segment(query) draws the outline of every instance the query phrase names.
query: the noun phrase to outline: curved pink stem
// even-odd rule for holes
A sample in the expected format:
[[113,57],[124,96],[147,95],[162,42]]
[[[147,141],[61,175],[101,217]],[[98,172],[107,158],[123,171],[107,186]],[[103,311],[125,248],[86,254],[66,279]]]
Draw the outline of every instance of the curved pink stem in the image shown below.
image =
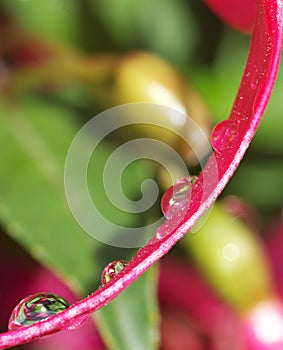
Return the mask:
[[[61,330],[81,315],[95,311],[108,303],[113,299],[171,249],[179,239],[183,237],[213,203],[221,192],[238,166],[254,135],[271,94],[277,73],[281,53],[282,43],[283,16],[282,11],[283,5],[281,0],[257,0],[257,19],[252,38],[248,60],[237,96],[229,120],[232,124],[237,125],[234,137],[223,151],[214,154],[209,160],[194,186],[190,205],[183,220],[175,227],[171,231],[164,239],[148,243],[145,247],[139,250],[137,254],[116,278],[96,291],[87,298],[82,300],[59,314],[31,326],[0,334],[0,348],[7,348],[28,342],[41,336],[53,333]],[[204,183],[203,179],[215,176],[215,163],[217,167],[218,177],[216,182]]]

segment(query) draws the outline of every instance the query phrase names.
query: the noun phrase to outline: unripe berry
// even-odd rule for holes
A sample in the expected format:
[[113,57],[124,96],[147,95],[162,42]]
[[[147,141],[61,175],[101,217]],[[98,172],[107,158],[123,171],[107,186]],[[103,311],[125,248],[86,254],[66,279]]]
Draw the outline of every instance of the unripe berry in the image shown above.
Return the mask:
[[[194,163],[196,159],[188,143],[183,141],[177,136],[175,132],[179,133],[187,140],[191,141],[197,138],[190,122],[191,119],[198,124],[199,128],[208,136],[210,132],[210,122],[209,114],[203,102],[196,92],[191,89],[177,71],[167,62],[161,58],[152,54],[141,52],[135,52],[123,57],[117,67],[114,79],[113,99],[114,104],[124,104],[136,102],[143,102],[162,105],[170,108],[179,112],[173,115],[169,113],[162,113],[154,115],[153,121],[158,128],[147,125],[142,128],[141,135],[151,138],[157,138],[162,141],[178,150],[183,157],[189,162]],[[203,155],[208,152],[207,143],[202,150]],[[167,124],[169,130],[157,126]],[[195,142],[202,142],[200,139]]]

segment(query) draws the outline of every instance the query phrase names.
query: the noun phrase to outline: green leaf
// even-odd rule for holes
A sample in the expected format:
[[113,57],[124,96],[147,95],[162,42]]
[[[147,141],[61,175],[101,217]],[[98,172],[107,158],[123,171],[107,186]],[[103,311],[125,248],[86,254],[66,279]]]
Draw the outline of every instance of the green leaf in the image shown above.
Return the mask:
[[232,179],[225,191],[225,195],[237,193],[238,196],[246,200],[246,201],[263,210],[273,210],[282,207],[282,202],[283,184],[282,180],[283,176],[283,163],[279,161],[271,158],[270,160],[265,159],[257,161],[253,161],[252,159],[243,159],[243,166],[238,171]]
[[[92,238],[79,227],[68,208],[64,190],[64,161],[70,145],[79,128],[74,115],[68,111],[35,98],[30,98],[21,99],[20,104],[12,106],[0,100],[0,160],[1,164],[0,173],[0,222],[10,236],[28,251],[34,258],[60,275],[76,293],[85,294],[95,289],[98,285],[103,267],[102,262],[114,260],[120,254],[118,258],[125,259],[129,253],[118,249],[114,250]],[[125,335],[125,329],[131,328],[139,339],[135,339],[137,346],[132,348],[142,348],[139,344],[146,344],[145,349],[154,349],[157,342],[157,323],[158,315],[155,292],[156,275],[151,271],[130,288],[120,298],[116,307],[120,309],[121,318],[125,319],[127,323],[125,327],[116,326],[117,314],[109,312],[110,308],[115,307],[115,303],[106,310],[101,310],[98,320],[102,334],[107,334],[115,327],[111,342],[116,344],[122,349],[128,349],[122,345],[134,340]],[[145,176],[146,169],[142,163],[131,166],[126,180],[131,197],[136,197],[135,192],[139,192],[139,178]],[[100,171],[109,153],[109,147],[105,144],[100,149],[95,163]],[[126,225],[135,224],[135,220],[129,215],[120,220]],[[99,199],[103,194],[103,188],[98,194]],[[109,208],[108,204],[101,208],[105,210]]]
[[74,0],[50,0],[46,1],[28,0],[19,0],[13,1],[7,0],[3,0],[2,4],[12,16],[25,30],[41,37],[41,38],[57,42],[78,43],[79,37],[79,28],[80,28],[78,15],[79,11],[78,2]]
[[222,41],[215,60],[212,65],[201,70],[191,70],[191,76],[189,77],[197,87],[209,105],[213,113],[213,118],[216,123],[228,117],[239,86],[248,51],[249,37],[243,35],[227,29],[224,33]]
[[197,40],[197,33],[195,20],[188,7],[183,0],[158,0],[154,1],[148,0],[143,1],[135,0],[103,0],[93,1],[93,11],[119,46],[128,49],[139,48],[147,49],[163,56],[176,64],[185,66]]
[[157,274],[156,266],[149,270],[119,296],[108,305],[94,315],[96,320],[100,320],[98,324],[101,328],[101,333],[109,350],[130,350],[159,349],[158,333],[159,315],[158,313],[157,301],[154,297],[156,288]]
[[77,291],[85,291],[94,281],[99,272],[94,262],[93,251],[99,244],[80,229],[74,220],[66,203],[63,184],[63,165],[68,146],[75,134],[76,124],[69,114],[38,101],[24,101],[21,109],[9,107],[1,102],[0,109],[0,161],[2,165],[0,172],[0,219],[9,234],[28,250],[38,261],[56,270]]
[[255,148],[265,154],[283,155],[283,143],[282,132],[283,128],[282,107],[282,100],[283,78],[283,72],[282,68],[279,72],[273,92],[264,117],[261,123],[261,125],[255,137],[254,144]]

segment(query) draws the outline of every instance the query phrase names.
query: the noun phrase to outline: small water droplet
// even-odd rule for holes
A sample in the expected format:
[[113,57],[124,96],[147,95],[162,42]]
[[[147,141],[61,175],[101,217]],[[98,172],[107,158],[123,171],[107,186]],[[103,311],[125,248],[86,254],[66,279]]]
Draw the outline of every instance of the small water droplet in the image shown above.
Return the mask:
[[224,150],[229,143],[231,142],[235,135],[236,131],[236,124],[232,122],[229,120],[224,120],[216,125],[213,130],[211,135],[211,139],[212,145],[214,149],[216,152],[220,152]]
[[65,299],[55,294],[49,293],[40,293],[32,295],[25,298],[16,306],[12,312],[9,320],[8,329],[13,330],[34,324],[67,309],[70,305]]
[[250,85],[251,89],[255,90],[257,87],[259,83],[259,80],[257,79],[255,79],[251,81]]
[[112,280],[120,271],[124,269],[124,268],[127,264],[125,261],[121,260],[117,260],[108,264],[104,269],[102,273],[101,280],[102,285],[104,285]]

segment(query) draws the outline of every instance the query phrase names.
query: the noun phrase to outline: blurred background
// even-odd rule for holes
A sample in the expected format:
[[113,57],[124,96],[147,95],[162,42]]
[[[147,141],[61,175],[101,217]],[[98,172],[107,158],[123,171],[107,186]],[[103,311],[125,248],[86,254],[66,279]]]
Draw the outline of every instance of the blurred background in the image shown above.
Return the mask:
[[[150,1],[124,0],[0,0],[0,165],[0,279],[1,331],[6,331],[10,313],[18,302],[27,295],[45,291],[56,293],[73,302],[97,289],[101,283],[101,272],[109,262],[122,259],[128,261],[138,250],[110,246],[93,239],[79,227],[68,208],[64,191],[64,162],[74,136],[86,122],[102,111],[121,104],[137,102],[156,103],[181,110],[194,120],[209,140],[211,130],[219,121],[228,118],[241,78],[249,48],[250,35],[234,29],[220,19],[201,1],[175,0]],[[244,159],[203,226],[179,242],[167,256],[106,307],[99,311],[82,328],[50,336],[18,348],[35,350],[64,349],[167,350],[236,349],[282,349],[283,337],[282,295],[283,291],[283,266],[282,262],[283,230],[282,208],[283,190],[283,119],[281,115],[283,76],[281,70],[268,108],[257,133]],[[88,171],[88,181],[92,197],[102,214],[119,225],[127,227],[140,227],[161,217],[160,201],[163,194],[172,183],[167,171],[155,161],[143,160],[130,163],[121,179],[121,189],[133,203],[142,197],[141,184],[146,178],[154,179],[159,187],[158,199],[149,210],[139,214],[118,209],[108,200],[103,185],[103,169],[110,154],[121,144],[142,137],[155,138],[166,143],[180,154],[191,174],[198,174],[201,167],[193,152],[173,133],[187,128],[187,124],[181,127],[172,120],[169,134],[161,127],[135,126],[113,132],[100,144]],[[120,180],[115,176],[117,169],[113,166],[113,182],[120,186]],[[212,150],[203,149],[203,162]],[[97,184],[91,184],[94,176],[100,177]]]

